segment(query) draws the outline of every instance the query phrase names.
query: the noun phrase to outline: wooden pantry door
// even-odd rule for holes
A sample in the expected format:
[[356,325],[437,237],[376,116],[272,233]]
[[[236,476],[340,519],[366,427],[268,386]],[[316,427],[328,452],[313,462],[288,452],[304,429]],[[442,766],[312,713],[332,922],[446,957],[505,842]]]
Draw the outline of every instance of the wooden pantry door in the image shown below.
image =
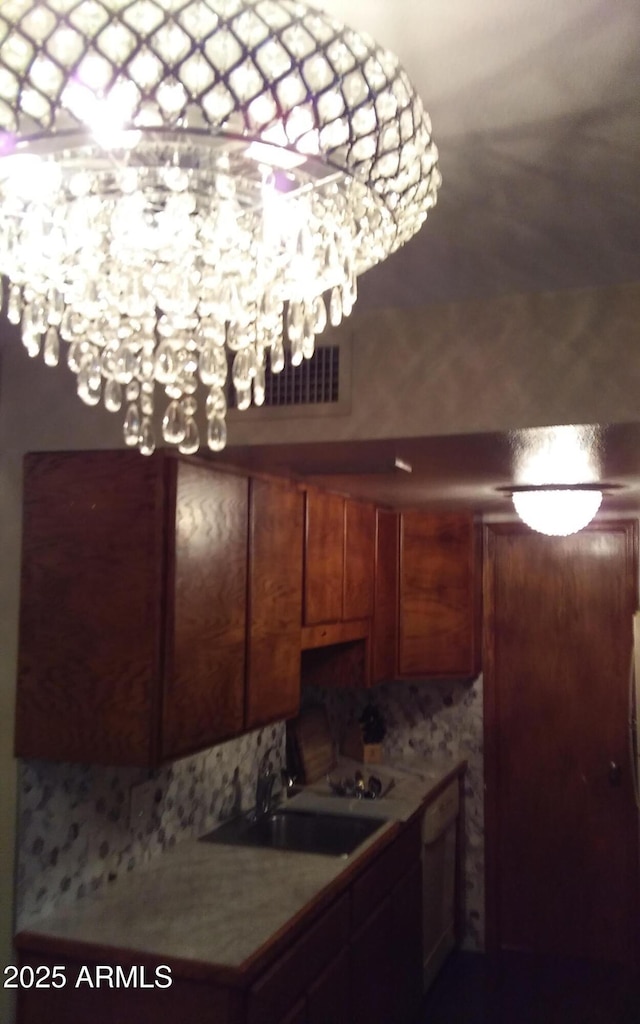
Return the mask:
[[637,962],[639,908],[638,814],[634,799],[628,736],[629,673],[632,639],[632,615],[637,605],[637,522],[596,523],[574,537],[548,538],[515,523],[487,526],[485,578],[485,718],[487,846],[487,941],[490,950],[511,949],[547,954],[598,958],[624,963]]

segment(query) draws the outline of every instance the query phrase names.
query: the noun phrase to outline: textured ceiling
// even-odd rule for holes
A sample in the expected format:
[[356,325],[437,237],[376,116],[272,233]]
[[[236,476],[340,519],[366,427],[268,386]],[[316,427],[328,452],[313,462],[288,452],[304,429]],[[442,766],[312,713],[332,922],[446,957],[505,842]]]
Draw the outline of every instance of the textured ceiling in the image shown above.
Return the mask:
[[[432,118],[443,180],[438,204],[420,233],[392,257],[360,278],[358,308],[412,306],[502,295],[606,286],[640,281],[640,4],[635,0],[426,0],[323,0],[318,4],[354,28],[366,31],[400,58]],[[518,480],[518,446],[522,442],[537,444],[544,431],[521,431],[519,443],[506,433],[331,444],[279,445],[229,451],[231,457],[295,472],[341,490],[395,504],[467,507],[490,514],[508,514],[511,501],[498,489]],[[615,482],[621,487],[605,497],[604,510],[629,512],[640,504],[640,424],[622,424],[599,429],[599,457],[593,478]],[[411,475],[393,468],[396,454],[413,464]]]
[[422,231],[394,257],[362,278],[360,294],[361,305],[414,305],[507,293],[608,285],[640,280],[640,4],[633,0],[482,0],[324,0],[320,5],[355,28],[364,30],[399,56],[431,115],[443,179],[439,202]]
[[[438,204],[422,230],[405,247],[360,279],[358,312],[378,307],[407,307],[521,293],[550,292],[640,282],[640,2],[634,0],[406,0],[317,0],[317,4],[397,53],[432,116],[443,181]],[[512,444],[506,434],[484,434],[337,445],[282,445],[245,456],[306,475],[317,474],[342,489],[350,472],[353,491],[390,501],[464,505],[488,512],[508,510],[508,502],[495,489],[515,480]],[[639,507],[640,477],[640,423],[605,430],[601,478],[624,483],[624,490],[611,498],[610,507]],[[414,462],[411,477],[393,469],[392,458],[396,453]]]
[[509,432],[422,438],[399,438],[367,441],[237,446],[220,455],[219,461],[231,459],[236,464],[255,469],[267,469],[390,506],[422,506],[432,509],[455,508],[498,517],[512,514],[509,488],[513,485],[543,483],[600,483],[613,485],[605,490],[602,512],[611,515],[636,513],[640,505],[640,424],[617,424],[601,428],[573,426],[528,429]]

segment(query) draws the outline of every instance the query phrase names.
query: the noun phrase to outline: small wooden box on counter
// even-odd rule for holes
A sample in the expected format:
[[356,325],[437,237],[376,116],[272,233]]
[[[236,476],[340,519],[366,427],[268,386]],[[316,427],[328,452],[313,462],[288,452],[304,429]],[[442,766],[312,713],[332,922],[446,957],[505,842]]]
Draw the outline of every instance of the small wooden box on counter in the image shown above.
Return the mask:
[[362,736],[362,731],[358,723],[349,727],[342,745],[342,752],[345,756],[365,764],[380,764],[383,759],[383,747],[381,743],[365,743]]

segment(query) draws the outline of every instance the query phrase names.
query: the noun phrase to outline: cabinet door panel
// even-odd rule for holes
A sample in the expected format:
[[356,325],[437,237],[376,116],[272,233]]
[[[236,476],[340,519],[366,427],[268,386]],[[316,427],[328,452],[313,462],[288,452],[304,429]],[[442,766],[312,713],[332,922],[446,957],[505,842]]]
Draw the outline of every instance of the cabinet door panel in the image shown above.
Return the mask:
[[393,923],[393,912],[391,899],[387,897],[360,930],[353,937],[350,948],[351,966],[351,1024],[388,1024],[396,1019],[392,1012],[394,999],[392,986],[394,974],[392,960],[391,939]]
[[297,940],[257,981],[249,991],[247,1001],[247,1024],[271,1024],[285,1015],[293,1005],[302,999],[321,971],[331,960],[336,949],[340,949],[347,943],[349,924],[349,906],[348,897],[342,896],[305,931],[299,936]]
[[249,560],[249,604],[247,690],[245,728],[251,728],[269,721],[295,716],[299,709],[300,685],[300,635],[302,607],[303,494],[292,486],[273,481],[253,479],[251,483],[251,518]]
[[306,1006],[306,1001],[303,999],[296,1004],[277,1024],[308,1024],[308,1020]]
[[156,459],[143,459],[137,452],[38,453],[25,457],[22,579],[15,749],[17,756],[111,764],[148,764],[153,757],[151,724],[154,687],[160,664],[161,585],[163,569],[163,501],[161,463]]
[[394,1011],[393,1018],[402,1021],[412,1020],[417,1011],[422,994],[422,863],[418,860],[391,893],[393,912],[392,939]]
[[306,492],[305,555],[305,585],[304,618],[307,625],[328,622],[340,622],[343,616],[344,536],[344,515],[345,501],[340,495],[310,489]]
[[377,904],[407,872],[420,856],[420,821],[415,821],[403,828],[397,838],[378,857],[370,866],[362,871],[352,885],[352,925],[357,929],[362,925]]
[[388,510],[378,509],[376,517],[376,544],[374,617],[372,630],[371,671],[371,684],[392,680],[396,673],[398,610],[398,544],[399,518],[398,513]]
[[310,988],[307,999],[307,1024],[351,1024],[349,995],[350,991],[349,958],[348,949],[346,948],[332,962]]
[[175,476],[175,529],[173,541],[173,561],[168,588],[168,652],[163,699],[163,757],[177,756],[241,732],[243,727],[246,613],[248,502],[248,479],[215,471],[208,467],[185,461],[171,463],[168,468]]
[[464,514],[426,514],[419,511],[409,511],[401,515],[401,538],[399,616],[399,650],[398,667],[400,675],[423,675],[465,676],[476,672],[478,583],[475,554],[475,531],[472,516]]
[[345,554],[343,616],[345,620],[369,618],[373,613],[374,574],[375,554],[375,506],[347,499],[345,503]]

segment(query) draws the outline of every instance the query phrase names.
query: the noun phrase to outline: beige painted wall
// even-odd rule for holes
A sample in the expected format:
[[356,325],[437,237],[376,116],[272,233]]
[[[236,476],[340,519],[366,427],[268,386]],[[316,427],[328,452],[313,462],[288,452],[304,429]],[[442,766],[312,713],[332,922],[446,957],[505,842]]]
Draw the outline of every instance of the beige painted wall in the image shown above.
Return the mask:
[[[312,441],[504,431],[521,427],[579,423],[631,422],[640,418],[640,283],[611,289],[507,296],[496,300],[398,310],[386,309],[352,314],[339,331],[338,337],[351,338],[352,356],[351,414],[332,418],[294,417],[267,420],[266,414],[236,413],[230,431],[230,444],[271,443],[287,440]],[[256,419],[260,422],[259,439],[255,435]]]
[[[0,727],[0,855],[0,971],[11,961],[11,942],[13,906],[15,795],[15,762],[12,757],[13,735],[15,658],[16,654],[16,622],[19,556],[20,516],[15,512],[19,506],[20,476],[16,461],[1,452],[0,457]],[[0,1020],[10,1020],[10,994],[0,986]]]
[[[640,419],[640,284],[614,289],[509,297],[490,302],[366,312],[353,316],[344,328],[353,339],[353,389],[350,414],[335,418],[267,419],[238,413],[229,435],[232,443],[428,435],[506,430],[514,427],[561,423],[622,422]],[[120,447],[120,419],[82,405],[75,396],[72,376],[63,368],[55,372],[27,358],[12,329],[0,323],[0,774],[0,968],[10,962],[15,828],[15,765],[12,748],[19,590],[19,545],[21,518],[21,455],[28,450]],[[0,989],[0,1021],[11,1021],[7,993]]]
[[[120,442],[119,426],[109,417],[103,419],[81,404],[73,393],[73,380],[67,370],[60,378],[40,362],[32,364],[19,342],[3,321],[0,325],[0,778],[3,782],[0,786],[0,971],[12,961],[14,856],[16,807],[16,763],[13,757],[13,729],[18,625],[22,484],[22,455],[27,450],[93,447],[118,447]],[[0,986],[0,1021],[9,1024],[13,1018],[13,1001],[10,992]],[[64,404],[58,401],[63,394]]]

